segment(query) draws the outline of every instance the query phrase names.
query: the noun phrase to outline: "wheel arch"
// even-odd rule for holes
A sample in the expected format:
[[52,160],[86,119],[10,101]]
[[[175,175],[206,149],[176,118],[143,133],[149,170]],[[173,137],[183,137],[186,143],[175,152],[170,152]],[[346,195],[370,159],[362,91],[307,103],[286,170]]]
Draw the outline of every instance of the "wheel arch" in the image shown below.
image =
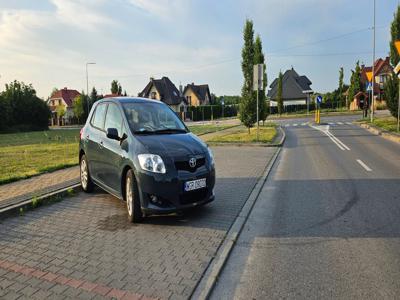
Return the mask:
[[123,200],[127,200],[125,199],[126,195],[126,175],[129,170],[134,170],[134,168],[133,167],[129,165],[125,165],[123,168],[121,175],[121,195]]
[[83,155],[85,155],[85,153],[83,149],[80,149],[79,154],[79,162],[80,162]]

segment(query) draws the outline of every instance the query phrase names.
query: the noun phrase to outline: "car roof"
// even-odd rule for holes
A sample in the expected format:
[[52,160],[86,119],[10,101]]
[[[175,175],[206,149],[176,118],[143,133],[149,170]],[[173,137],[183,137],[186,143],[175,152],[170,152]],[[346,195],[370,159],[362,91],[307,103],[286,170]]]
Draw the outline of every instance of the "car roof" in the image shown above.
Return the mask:
[[104,98],[98,101],[99,103],[101,102],[105,102],[110,101],[120,103],[155,103],[159,104],[163,103],[162,101],[145,98],[139,97],[130,97],[122,96],[120,97],[112,97]]

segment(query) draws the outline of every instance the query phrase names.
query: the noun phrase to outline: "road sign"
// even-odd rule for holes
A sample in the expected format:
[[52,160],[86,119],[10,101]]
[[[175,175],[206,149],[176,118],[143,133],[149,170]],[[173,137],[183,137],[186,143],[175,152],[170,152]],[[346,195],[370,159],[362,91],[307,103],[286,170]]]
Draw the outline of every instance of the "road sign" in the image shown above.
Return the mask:
[[316,98],[317,103],[320,104],[322,103],[322,96],[320,95],[319,94]]
[[400,79],[400,62],[399,62],[394,69],[395,74],[397,74],[397,75]]
[[372,71],[367,71],[366,74],[368,82],[371,82],[372,80]]
[[255,91],[259,90],[263,90],[263,66],[264,68],[263,64],[257,64],[253,66],[253,90]]
[[368,82],[367,91],[372,91],[372,83],[370,82]]

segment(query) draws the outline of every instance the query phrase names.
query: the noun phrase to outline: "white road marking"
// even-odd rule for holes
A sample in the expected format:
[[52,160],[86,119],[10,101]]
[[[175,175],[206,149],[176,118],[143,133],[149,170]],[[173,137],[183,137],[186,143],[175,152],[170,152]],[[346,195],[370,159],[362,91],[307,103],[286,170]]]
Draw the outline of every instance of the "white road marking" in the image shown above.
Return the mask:
[[371,172],[373,170],[367,166],[362,160],[358,159],[356,161],[367,171]]
[[293,125],[295,127],[299,125],[296,123],[291,125]]
[[300,125],[305,126],[307,125],[307,123],[303,123]]
[[329,125],[334,125],[336,124],[332,122],[328,122]]
[[350,148],[346,145],[340,140],[332,134],[329,130],[329,125],[327,125],[324,130],[322,127],[323,126],[316,127],[318,126],[310,126],[313,128],[322,132],[326,135],[337,145],[339,149],[344,150],[342,151],[346,150],[350,151]]
[[289,127],[290,125],[291,124],[286,124],[285,127]]
[[352,123],[350,122],[346,122],[347,125],[352,125]]
[[343,125],[343,122],[337,122],[337,124]]

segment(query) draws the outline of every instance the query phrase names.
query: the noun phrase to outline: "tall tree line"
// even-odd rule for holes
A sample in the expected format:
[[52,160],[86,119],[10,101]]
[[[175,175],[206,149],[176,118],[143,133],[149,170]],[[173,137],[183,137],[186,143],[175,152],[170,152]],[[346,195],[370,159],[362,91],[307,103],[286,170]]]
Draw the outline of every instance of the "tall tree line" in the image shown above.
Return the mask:
[[257,105],[256,92],[253,91],[253,66],[256,64],[263,64],[264,68],[264,75],[263,90],[259,92],[259,119],[264,121],[266,118],[268,113],[266,103],[265,88],[267,84],[266,75],[265,57],[262,50],[262,42],[259,34],[254,41],[254,34],[253,23],[251,20],[247,19],[244,26],[243,34],[244,44],[242,50],[242,60],[241,64],[244,81],[241,92],[240,111],[240,121],[248,128],[250,134],[250,128],[253,127],[257,119]]

